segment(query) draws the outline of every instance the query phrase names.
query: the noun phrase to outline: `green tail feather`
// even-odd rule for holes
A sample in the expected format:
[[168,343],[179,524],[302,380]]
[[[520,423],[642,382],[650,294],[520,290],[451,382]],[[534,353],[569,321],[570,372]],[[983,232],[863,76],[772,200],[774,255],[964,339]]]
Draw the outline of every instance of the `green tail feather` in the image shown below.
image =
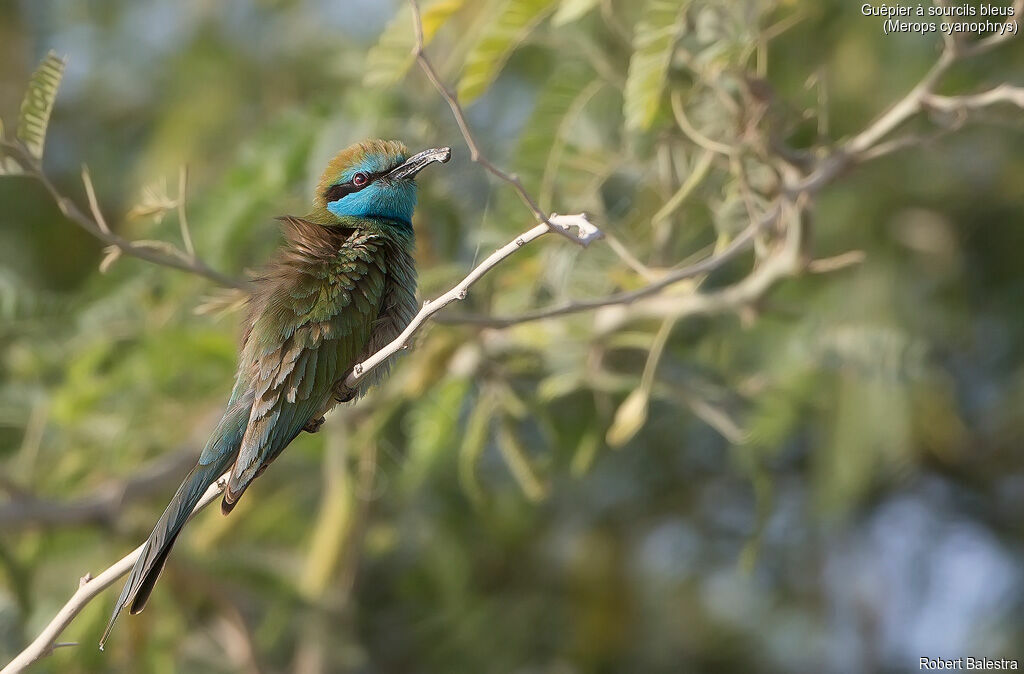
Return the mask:
[[100,642],[101,650],[109,635],[120,612],[130,603],[130,613],[135,614],[143,609],[153,589],[175,540],[208,487],[216,481],[232,464],[234,456],[229,454],[220,461],[205,466],[197,465],[184,480],[155,526],[120,595]]
[[176,539],[209,486],[230,468],[236,459],[247,418],[246,412],[252,400],[250,395],[247,399],[234,402],[221,421],[197,464],[184,479],[156,524],[131,572],[118,600],[99,644],[102,649],[121,611],[130,604],[130,613],[135,614],[143,609],[151,594]]

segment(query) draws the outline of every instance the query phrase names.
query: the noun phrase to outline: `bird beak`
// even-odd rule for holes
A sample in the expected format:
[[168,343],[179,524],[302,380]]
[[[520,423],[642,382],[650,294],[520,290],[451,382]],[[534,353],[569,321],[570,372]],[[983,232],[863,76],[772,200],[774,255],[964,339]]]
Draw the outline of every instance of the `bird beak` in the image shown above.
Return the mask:
[[411,179],[423,169],[427,166],[434,162],[445,163],[450,160],[451,152],[450,147],[443,147],[425,150],[418,153],[407,159],[404,163],[393,169],[386,175],[390,180]]

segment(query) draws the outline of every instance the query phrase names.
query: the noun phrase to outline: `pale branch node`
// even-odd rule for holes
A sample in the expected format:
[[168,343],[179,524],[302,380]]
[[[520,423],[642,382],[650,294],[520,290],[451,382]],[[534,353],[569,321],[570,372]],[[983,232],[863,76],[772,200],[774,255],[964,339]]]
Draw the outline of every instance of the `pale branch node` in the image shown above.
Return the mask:
[[[427,302],[403,333],[364,362],[353,367],[353,372],[344,383],[352,387],[397,352],[404,349],[412,337],[432,315],[450,303],[464,298],[472,285],[522,246],[546,234],[556,231],[570,237],[584,247],[601,236],[601,232],[582,213],[574,215],[551,215],[548,223],[539,224],[496,251],[476,267],[459,283],[449,291],[432,301]],[[86,604],[129,571],[142,551],[143,545],[139,547],[95,577],[84,576],[77,591],[32,643],[4,668],[0,670],[0,674],[14,674],[22,671],[32,663],[52,652],[59,636]],[[211,486],[194,509],[193,514],[201,510],[219,497],[230,474],[227,473]]]

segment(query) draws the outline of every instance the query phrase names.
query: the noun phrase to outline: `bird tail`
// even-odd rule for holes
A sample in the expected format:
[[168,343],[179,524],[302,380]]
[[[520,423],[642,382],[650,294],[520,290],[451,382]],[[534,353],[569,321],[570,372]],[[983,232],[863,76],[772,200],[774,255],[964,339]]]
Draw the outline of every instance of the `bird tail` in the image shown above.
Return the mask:
[[100,641],[101,650],[120,612],[130,604],[130,614],[137,614],[144,608],[177,537],[205,492],[232,464],[238,449],[234,452],[226,452],[208,464],[199,463],[187,475],[156,524],[135,564],[116,604],[108,624]]

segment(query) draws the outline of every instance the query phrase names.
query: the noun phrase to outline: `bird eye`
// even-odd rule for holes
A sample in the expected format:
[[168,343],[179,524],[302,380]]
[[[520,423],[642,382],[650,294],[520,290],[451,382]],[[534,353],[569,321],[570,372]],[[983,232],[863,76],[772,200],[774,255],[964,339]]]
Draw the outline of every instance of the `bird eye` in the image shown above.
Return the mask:
[[354,175],[352,179],[352,183],[356,186],[361,186],[365,185],[368,181],[368,175],[362,172],[359,172]]

